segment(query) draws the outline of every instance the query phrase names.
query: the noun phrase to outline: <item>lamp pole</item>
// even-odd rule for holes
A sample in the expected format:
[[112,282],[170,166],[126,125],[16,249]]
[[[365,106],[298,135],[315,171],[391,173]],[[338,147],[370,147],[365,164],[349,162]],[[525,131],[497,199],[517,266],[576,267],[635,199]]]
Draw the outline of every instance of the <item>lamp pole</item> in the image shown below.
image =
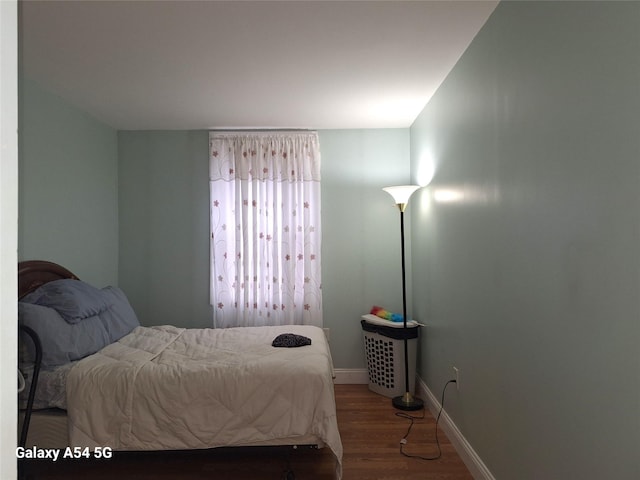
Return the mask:
[[383,189],[393,197],[400,211],[401,249],[402,292],[403,311],[404,347],[404,363],[405,385],[405,394],[392,398],[392,403],[394,407],[401,410],[410,411],[419,410],[423,408],[424,404],[422,400],[412,395],[409,387],[410,383],[409,378],[409,361],[407,331],[407,309],[406,286],[405,244],[404,225],[404,214],[409,198],[413,192],[419,188],[418,186],[399,186],[395,187],[387,187]]

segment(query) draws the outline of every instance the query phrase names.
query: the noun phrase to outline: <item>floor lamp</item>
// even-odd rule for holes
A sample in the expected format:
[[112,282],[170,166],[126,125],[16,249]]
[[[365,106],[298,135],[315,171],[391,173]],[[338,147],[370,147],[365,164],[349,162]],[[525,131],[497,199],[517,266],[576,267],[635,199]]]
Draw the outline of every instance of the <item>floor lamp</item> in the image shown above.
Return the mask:
[[[405,258],[404,223],[404,213],[410,197],[420,187],[413,185],[407,185],[403,186],[395,186],[382,188],[392,196],[400,212],[401,248],[402,276],[403,321],[403,328],[407,330],[407,310],[406,287]],[[422,400],[413,396],[410,391],[408,341],[405,334],[404,343],[404,360],[405,382],[405,395],[394,397],[392,401],[393,406],[398,409],[410,411],[422,409],[424,404]]]

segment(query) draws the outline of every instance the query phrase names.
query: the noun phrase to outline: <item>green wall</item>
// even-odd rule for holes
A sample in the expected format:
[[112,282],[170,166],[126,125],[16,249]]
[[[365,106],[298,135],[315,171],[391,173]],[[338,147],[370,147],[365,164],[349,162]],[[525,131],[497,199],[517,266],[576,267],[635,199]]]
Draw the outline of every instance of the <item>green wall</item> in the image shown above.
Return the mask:
[[212,327],[209,300],[209,205],[208,160],[208,131],[121,131],[118,135],[119,159],[120,286],[127,294],[142,323],[146,325],[169,324],[185,327]]
[[[208,131],[128,131],[118,133],[120,237],[119,281],[144,324],[170,324],[192,327],[210,327],[212,323],[209,302],[209,234]],[[391,183],[407,183],[409,168],[409,129],[385,129],[381,130],[336,130],[319,132],[322,158],[323,292],[325,326],[331,329],[332,354],[337,368],[365,368],[359,319],[376,303],[399,309],[401,296],[398,284],[400,275],[398,214],[389,196],[379,189]]]
[[118,283],[118,217],[117,132],[27,79],[21,77],[19,90],[19,260],[43,259],[61,263],[81,278],[98,286]]
[[640,56],[640,2],[502,2],[410,130],[413,176],[430,163],[436,166],[433,183],[412,202],[414,314],[429,323],[421,343],[420,374],[437,395],[455,366],[461,369],[459,391],[447,390],[447,412],[496,479],[640,479],[640,301]]
[[322,260],[324,325],[331,329],[330,341],[334,363],[337,368],[366,368],[360,317],[377,304],[394,311],[402,311],[399,213],[390,196],[380,189],[385,186],[405,184],[409,181],[409,129],[367,130],[325,130],[319,132],[322,158],[322,219],[323,237]]

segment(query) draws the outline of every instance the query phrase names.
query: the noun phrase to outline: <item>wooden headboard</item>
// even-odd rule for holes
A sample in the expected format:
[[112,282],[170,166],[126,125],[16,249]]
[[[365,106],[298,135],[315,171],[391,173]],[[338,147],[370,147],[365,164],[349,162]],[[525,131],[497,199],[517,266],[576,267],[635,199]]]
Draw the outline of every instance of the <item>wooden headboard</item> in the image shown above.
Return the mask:
[[18,262],[18,299],[20,299],[29,293],[33,291],[42,285],[55,280],[64,279],[79,279],[74,274],[65,268],[52,262],[37,260]]

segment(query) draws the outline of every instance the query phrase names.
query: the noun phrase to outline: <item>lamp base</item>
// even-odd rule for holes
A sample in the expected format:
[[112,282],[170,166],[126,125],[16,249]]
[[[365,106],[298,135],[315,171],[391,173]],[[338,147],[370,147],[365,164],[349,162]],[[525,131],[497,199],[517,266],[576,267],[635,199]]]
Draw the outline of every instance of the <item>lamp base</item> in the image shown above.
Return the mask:
[[424,403],[420,398],[414,397],[408,391],[404,395],[395,397],[392,399],[392,403],[395,408],[402,410],[409,411],[413,411],[420,410],[424,407]]

